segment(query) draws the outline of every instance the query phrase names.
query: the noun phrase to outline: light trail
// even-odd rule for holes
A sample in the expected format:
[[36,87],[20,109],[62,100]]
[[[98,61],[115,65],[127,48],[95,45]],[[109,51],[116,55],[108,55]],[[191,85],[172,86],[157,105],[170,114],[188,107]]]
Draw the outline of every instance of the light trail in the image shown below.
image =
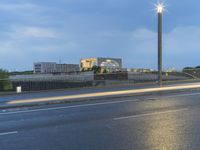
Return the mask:
[[8,132],[0,133],[0,136],[10,135],[13,134],[17,134],[18,132],[19,131],[14,131],[12,132]]
[[121,91],[105,92],[94,93],[84,94],[75,95],[59,96],[55,97],[37,98],[29,99],[15,100],[7,102],[7,104],[20,104],[25,103],[23,104],[30,103],[45,102],[58,101],[67,100],[71,100],[78,99],[99,97],[112,96],[126,95],[131,94],[138,94],[145,93],[156,92],[169,91],[174,90],[189,89],[200,88],[200,83],[196,84],[188,84],[172,86],[165,87],[151,88],[142,89],[126,90]]

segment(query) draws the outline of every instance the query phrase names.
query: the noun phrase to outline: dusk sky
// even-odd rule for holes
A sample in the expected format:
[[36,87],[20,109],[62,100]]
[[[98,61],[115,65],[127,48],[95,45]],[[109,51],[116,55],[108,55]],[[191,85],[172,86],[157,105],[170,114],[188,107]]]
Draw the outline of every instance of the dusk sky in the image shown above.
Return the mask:
[[[11,70],[31,70],[33,62],[49,61],[53,61],[65,63],[79,63],[80,58],[91,57],[118,57],[123,59],[123,67],[128,68],[157,68],[157,17],[154,11],[154,4],[158,1],[144,0],[0,0],[0,68]],[[200,65],[200,2],[195,0],[166,0],[167,10],[164,15],[163,22],[164,33],[163,38],[163,62],[164,68],[169,68],[174,67],[177,69],[187,66],[196,66]]]

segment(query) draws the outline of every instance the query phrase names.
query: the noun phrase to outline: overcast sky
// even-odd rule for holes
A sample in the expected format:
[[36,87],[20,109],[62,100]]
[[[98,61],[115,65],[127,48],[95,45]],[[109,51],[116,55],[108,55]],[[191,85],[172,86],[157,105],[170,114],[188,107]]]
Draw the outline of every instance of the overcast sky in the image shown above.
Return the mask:
[[[0,0],[0,68],[11,70],[31,70],[33,62],[42,61],[53,61],[65,63],[79,63],[80,58],[91,57],[118,57],[123,59],[123,66],[127,68],[151,68],[155,69],[157,64],[157,39],[156,35],[157,27],[157,18],[155,12],[153,11],[155,0]],[[163,62],[164,68],[174,67],[180,69],[185,66],[195,66],[200,65],[200,3],[195,0],[166,0],[167,10],[164,15],[163,55],[164,59]]]

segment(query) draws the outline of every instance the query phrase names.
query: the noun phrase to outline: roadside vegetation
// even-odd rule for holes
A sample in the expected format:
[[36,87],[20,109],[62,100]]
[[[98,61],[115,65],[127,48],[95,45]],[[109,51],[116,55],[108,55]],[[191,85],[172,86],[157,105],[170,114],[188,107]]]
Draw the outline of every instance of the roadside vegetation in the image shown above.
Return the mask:
[[12,83],[8,80],[9,78],[9,72],[5,70],[1,69],[0,70],[0,91],[5,91],[12,90]]
[[30,70],[26,71],[17,71],[11,72],[8,74],[13,75],[30,75],[34,74],[33,71],[33,70],[28,71]]

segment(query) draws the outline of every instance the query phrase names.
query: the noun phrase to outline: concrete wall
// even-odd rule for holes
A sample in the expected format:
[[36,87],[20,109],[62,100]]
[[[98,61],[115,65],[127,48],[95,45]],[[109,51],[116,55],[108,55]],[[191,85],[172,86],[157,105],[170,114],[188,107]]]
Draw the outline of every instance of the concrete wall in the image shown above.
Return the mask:
[[126,72],[119,72],[121,73],[116,73],[102,74],[98,74],[94,75],[94,80],[128,80],[128,73]]
[[[157,74],[149,73],[137,73],[129,72],[128,74],[128,78],[129,80],[133,80],[137,82],[148,81],[156,81],[158,79]],[[174,75],[170,75],[166,76],[166,74],[163,74],[163,80],[182,80],[189,79],[185,76],[180,76],[180,75],[178,76]]]
[[20,86],[22,87],[22,91],[36,91],[45,90],[58,89],[73,88],[90,87],[93,85],[92,81],[82,81],[78,82],[62,81],[13,81],[12,83],[14,92],[16,88],[16,87]]
[[47,74],[42,74],[26,75],[14,75],[10,76],[10,80],[13,81],[92,81],[94,80],[94,76],[93,72],[82,72],[84,73],[70,74],[63,74],[59,75]]

